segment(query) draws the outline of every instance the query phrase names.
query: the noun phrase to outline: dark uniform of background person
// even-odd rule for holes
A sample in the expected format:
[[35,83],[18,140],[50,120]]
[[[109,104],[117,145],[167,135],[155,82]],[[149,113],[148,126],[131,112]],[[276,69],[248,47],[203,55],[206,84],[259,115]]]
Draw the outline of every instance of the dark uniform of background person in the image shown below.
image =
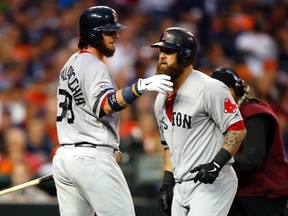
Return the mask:
[[288,164],[285,158],[283,140],[276,115],[266,101],[256,98],[248,97],[247,87],[244,86],[244,81],[239,78],[237,72],[232,69],[223,67],[215,69],[211,76],[225,83],[230,89],[235,100],[237,101],[247,129],[247,134],[235,157],[235,162],[233,166],[236,170],[239,183],[237,193],[229,213],[230,216],[284,216],[287,202],[288,188]]

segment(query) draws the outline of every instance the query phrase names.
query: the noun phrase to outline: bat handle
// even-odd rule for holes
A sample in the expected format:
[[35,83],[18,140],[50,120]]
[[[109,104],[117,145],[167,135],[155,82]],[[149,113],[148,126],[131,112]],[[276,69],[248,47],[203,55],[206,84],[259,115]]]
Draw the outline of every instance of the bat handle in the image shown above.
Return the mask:
[[53,179],[53,175],[51,174],[47,174],[49,175],[46,175],[42,177],[39,179],[39,183],[43,183],[49,181]]

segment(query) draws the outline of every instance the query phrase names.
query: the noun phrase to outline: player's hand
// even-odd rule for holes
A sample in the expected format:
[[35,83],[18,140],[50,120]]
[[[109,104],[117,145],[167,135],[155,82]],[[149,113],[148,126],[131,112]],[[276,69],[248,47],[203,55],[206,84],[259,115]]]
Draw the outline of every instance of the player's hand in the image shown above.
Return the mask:
[[137,84],[138,90],[141,94],[142,93],[145,91],[154,91],[165,94],[166,93],[174,90],[172,89],[173,84],[170,80],[171,78],[170,76],[162,74],[159,75],[155,75],[145,79],[139,79]]
[[160,198],[159,202],[161,214],[163,216],[171,216],[171,210],[173,195],[173,187],[171,187],[168,185],[162,185],[162,187],[160,189]]
[[218,176],[221,168],[215,161],[213,161],[211,162],[206,164],[202,164],[194,168],[189,172],[192,173],[198,172],[194,178],[194,182],[196,183],[198,181],[205,184],[212,184]]

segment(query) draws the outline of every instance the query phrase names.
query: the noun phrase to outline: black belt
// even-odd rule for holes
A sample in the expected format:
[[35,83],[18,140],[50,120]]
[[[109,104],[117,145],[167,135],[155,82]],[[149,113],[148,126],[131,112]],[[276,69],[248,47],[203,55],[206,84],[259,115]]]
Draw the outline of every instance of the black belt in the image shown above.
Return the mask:
[[115,151],[118,150],[113,147],[108,145],[102,145],[89,143],[85,142],[81,142],[81,143],[61,144],[61,146],[67,146],[82,147],[94,148],[101,147],[106,147],[114,149]]
[[93,144],[84,143],[82,144],[74,144],[75,147],[84,147],[95,148],[99,145]]

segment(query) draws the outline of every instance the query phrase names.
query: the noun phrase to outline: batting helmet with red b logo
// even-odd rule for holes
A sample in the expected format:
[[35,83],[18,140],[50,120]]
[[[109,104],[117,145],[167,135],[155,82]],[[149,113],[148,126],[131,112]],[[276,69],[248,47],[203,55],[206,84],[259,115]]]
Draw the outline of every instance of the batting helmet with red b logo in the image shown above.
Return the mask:
[[105,6],[95,6],[89,8],[84,11],[80,17],[79,24],[80,37],[84,39],[87,43],[91,45],[96,46],[101,42],[103,38],[101,32],[106,31],[114,31],[127,28],[127,27],[119,23],[117,14],[115,10],[109,7]]
[[179,51],[177,55],[177,63],[182,66],[186,67],[194,62],[195,57],[197,48],[197,41],[194,35],[186,29],[178,27],[172,27],[167,29],[161,34],[160,41],[151,45],[151,47],[155,47],[157,48],[162,47]]

